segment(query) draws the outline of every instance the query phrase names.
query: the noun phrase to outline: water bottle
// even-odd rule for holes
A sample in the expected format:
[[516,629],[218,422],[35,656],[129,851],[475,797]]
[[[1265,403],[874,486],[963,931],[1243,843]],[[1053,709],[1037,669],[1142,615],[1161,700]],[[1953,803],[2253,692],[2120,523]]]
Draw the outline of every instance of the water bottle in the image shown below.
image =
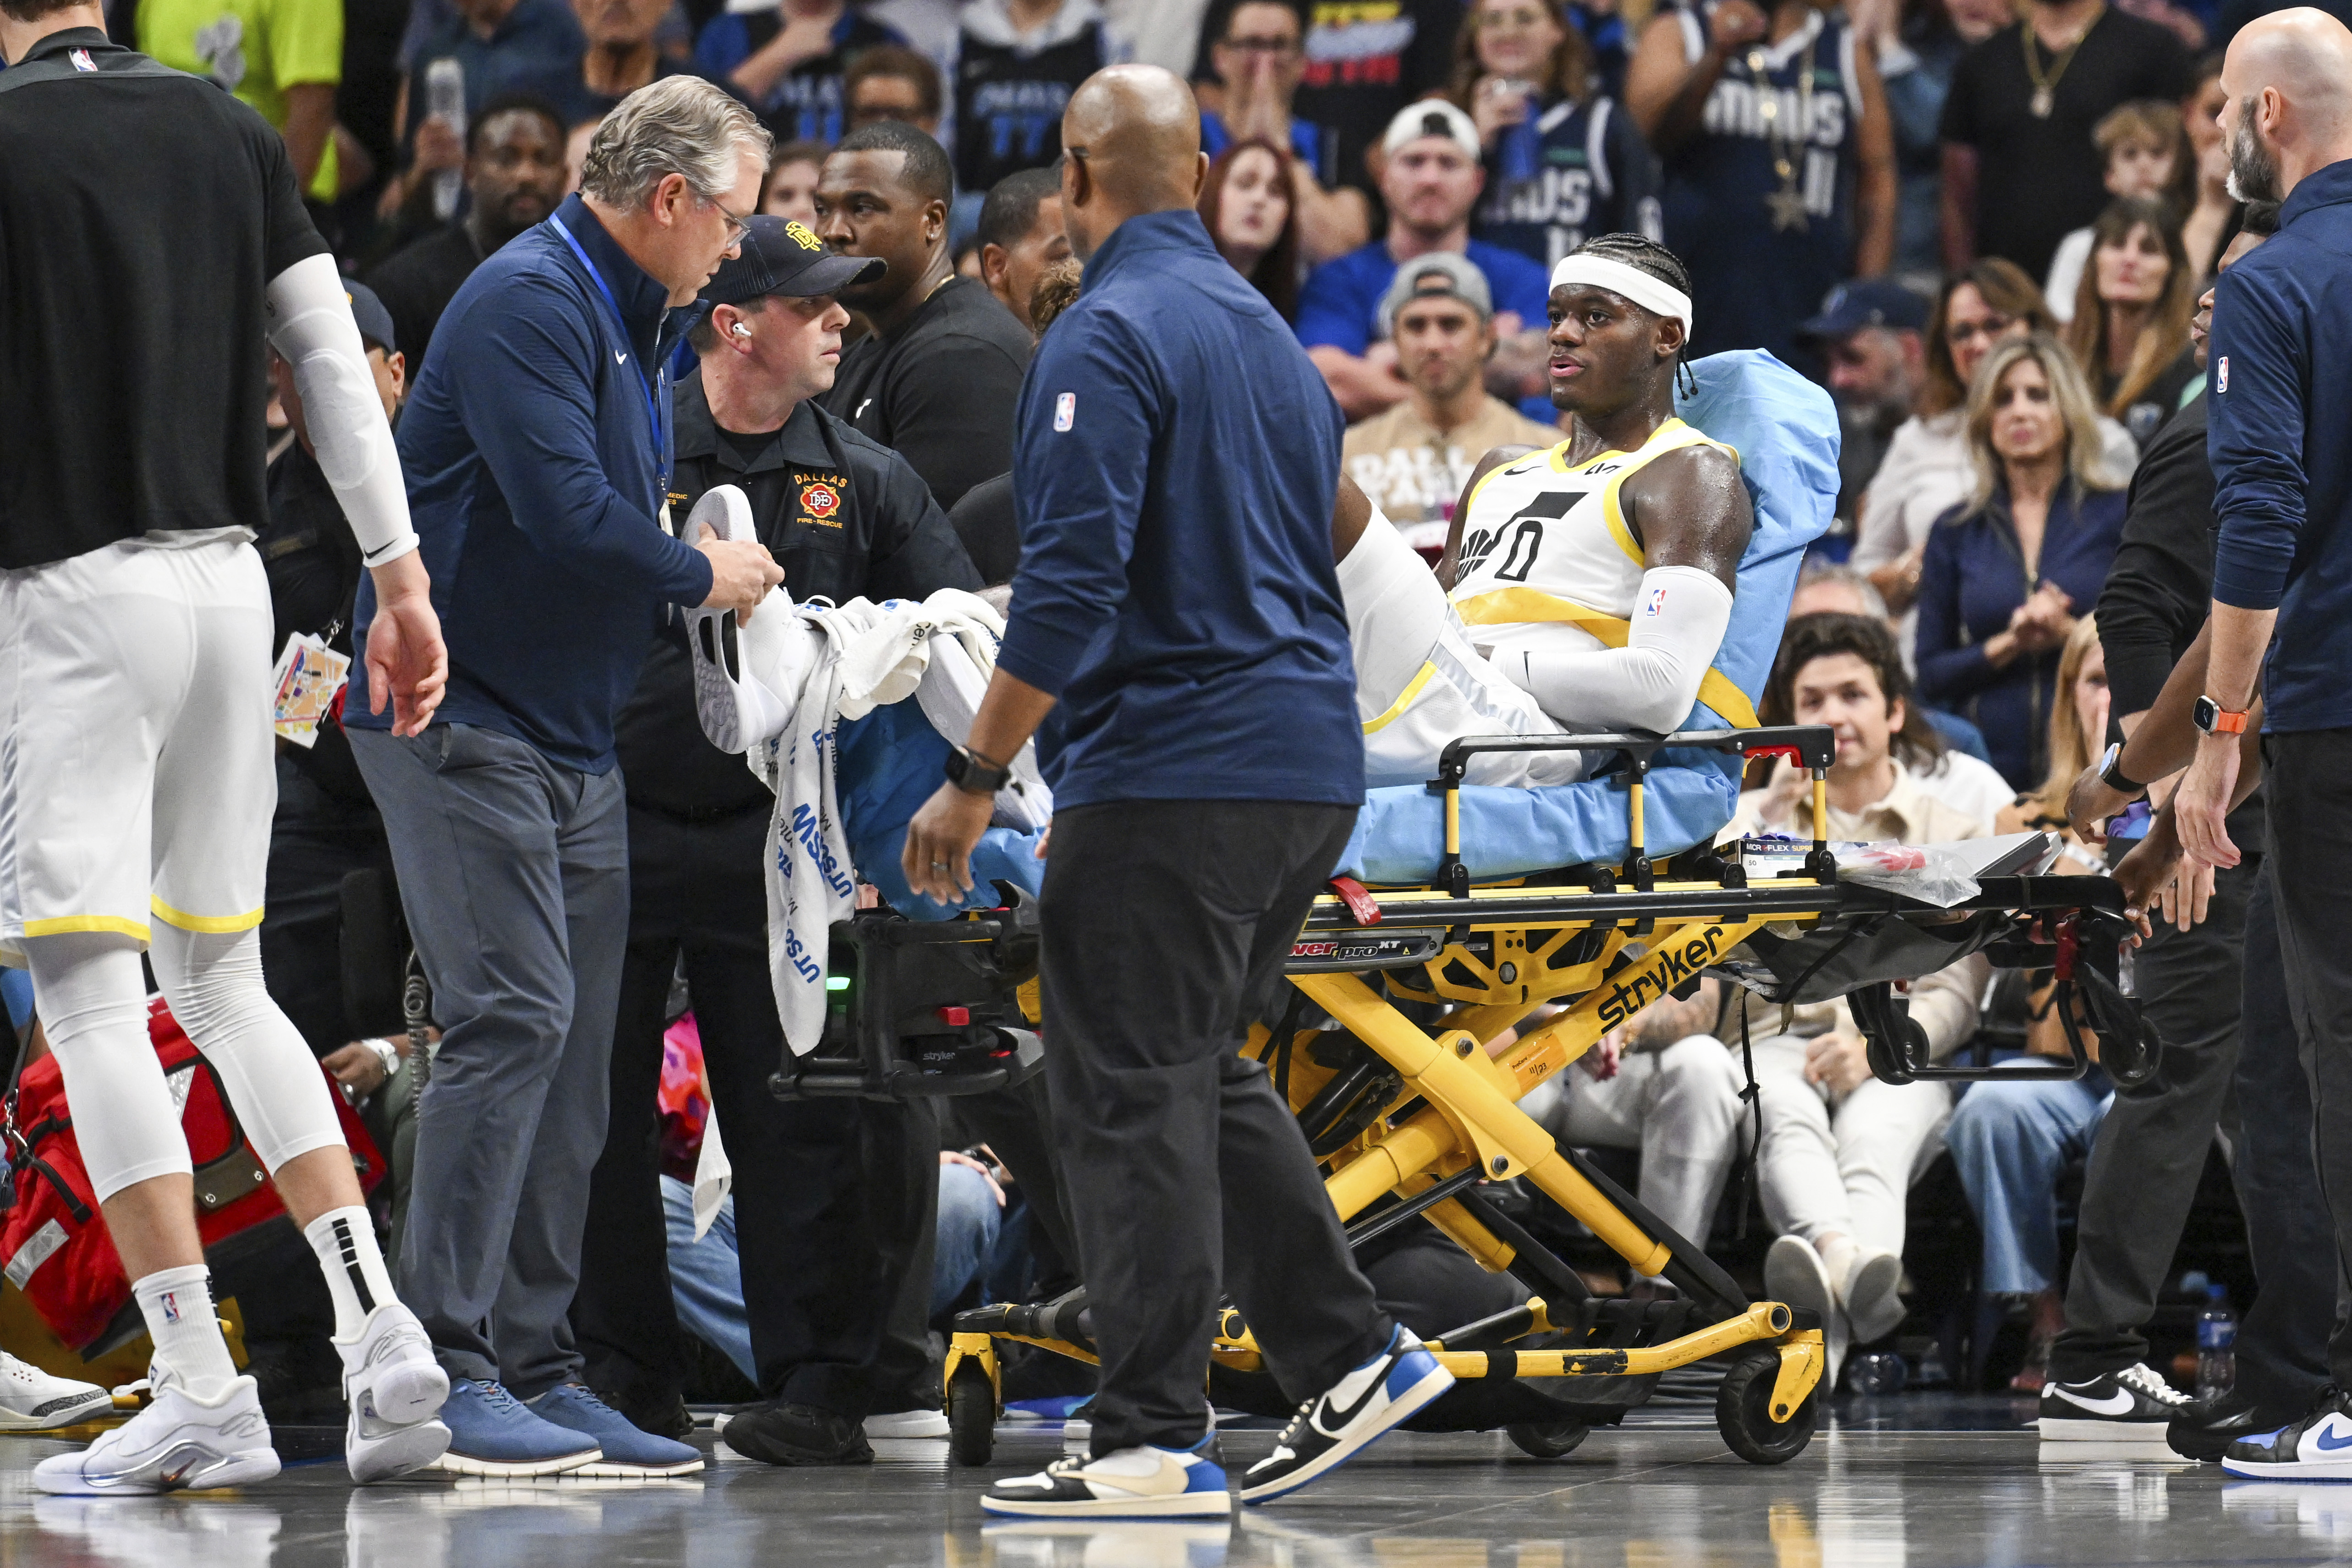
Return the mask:
[[1883,1395],[1901,1393],[1906,1382],[1906,1364],[1900,1353],[1882,1350],[1854,1356],[1848,1363],[1845,1379],[1849,1390],[1856,1394]]
[[2196,1394],[2200,1400],[2210,1400],[2228,1391],[2234,1383],[2234,1341],[2239,1321],[2229,1302],[2225,1286],[2214,1282],[2207,1287],[2208,1305],[2198,1320]]
[[[445,57],[429,62],[425,73],[426,115],[445,120],[462,144],[467,130],[464,68],[457,58]],[[446,222],[455,216],[462,190],[462,169],[446,169],[434,173],[433,203],[436,218]]]

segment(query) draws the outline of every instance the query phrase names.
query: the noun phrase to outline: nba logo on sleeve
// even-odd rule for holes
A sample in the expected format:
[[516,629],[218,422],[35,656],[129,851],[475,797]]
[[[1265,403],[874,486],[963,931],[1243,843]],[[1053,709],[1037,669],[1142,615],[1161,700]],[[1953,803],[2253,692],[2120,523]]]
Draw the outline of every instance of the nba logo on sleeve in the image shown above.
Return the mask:
[[1651,588],[1643,604],[1643,615],[1647,617],[1654,617],[1662,614],[1665,590],[1662,585]]
[[1055,402],[1053,427],[1055,432],[1066,432],[1072,429],[1075,417],[1076,395],[1070,391],[1059,394]]
[[2228,355],[2222,355],[2218,361],[2216,368],[2216,393],[2225,395],[2228,391],[2230,361]]

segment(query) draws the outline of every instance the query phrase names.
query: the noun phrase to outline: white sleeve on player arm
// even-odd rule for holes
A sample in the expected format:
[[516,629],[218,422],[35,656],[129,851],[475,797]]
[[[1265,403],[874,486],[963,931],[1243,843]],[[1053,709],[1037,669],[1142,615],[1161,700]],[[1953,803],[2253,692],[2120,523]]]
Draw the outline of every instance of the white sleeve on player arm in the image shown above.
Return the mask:
[[1728,626],[1734,602],[1732,592],[1710,573],[1683,565],[1645,570],[1626,647],[1617,649],[1533,651],[1498,660],[1502,674],[1532,694],[1545,711],[1572,731],[1601,731],[1633,730],[1669,732],[1685,720]]
[[419,545],[410,521],[404,479],[389,425],[341,276],[332,257],[320,254],[292,265],[268,284],[268,340],[291,367],[318,460],[352,527],[368,568],[380,567]]

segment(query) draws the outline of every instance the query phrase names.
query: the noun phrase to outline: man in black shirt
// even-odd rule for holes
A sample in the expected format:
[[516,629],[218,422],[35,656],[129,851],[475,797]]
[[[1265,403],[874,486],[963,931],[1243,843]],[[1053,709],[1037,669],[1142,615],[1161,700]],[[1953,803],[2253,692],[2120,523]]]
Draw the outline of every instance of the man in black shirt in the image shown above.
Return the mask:
[[412,367],[420,368],[434,329],[444,309],[476,267],[520,232],[545,218],[562,198],[568,177],[565,156],[567,127],[556,104],[537,93],[513,92],[494,97],[468,124],[464,180],[472,205],[466,216],[398,251],[369,273],[367,280],[390,312],[398,339],[395,346]]
[[[2234,1085],[2239,1110],[2232,1173],[2261,1291],[2238,1332],[2236,1382],[2222,1396],[2176,1412],[2168,1434],[2176,1451],[2195,1458],[2217,1459],[2231,1439],[2273,1430],[2301,1415],[2327,1379],[2326,1346],[2336,1293],[2330,1217],[2312,1159],[2313,1105],[2279,959],[2270,879],[2251,853],[2241,866],[2217,870],[2202,922],[2185,931],[2160,921],[2137,960],[2137,989],[2167,1047],[2156,1079],[2118,1095],[2098,1134],[2080,1205],[2079,1245],[2066,1295],[2066,1327],[2054,1344],[2049,1370],[2063,1404],[2066,1387],[2097,1399],[2108,1392],[2095,1384],[2147,1354],[2145,1327],[2154,1314],[2227,1091]],[[2093,771],[2133,779],[2164,737],[2150,727],[2165,686],[2193,647],[2210,612],[2218,521],[2201,393],[2154,436],[2135,472],[2121,542],[2096,608],[2114,711],[2122,732],[2148,740]],[[2224,269],[2276,230],[2275,205],[2250,207],[2245,228],[2222,253]],[[2263,844],[2264,803],[2258,790],[2227,819],[2237,842]],[[2087,778],[2073,793],[2084,814],[2121,808],[2126,795]],[[2212,296],[2209,289],[2191,331],[2201,370]],[[2106,1434],[2073,1407],[2063,1415],[2095,1438]]]
[[2194,65],[2185,47],[2168,29],[2094,0],[2035,0],[2029,20],[2012,24],[1969,49],[1957,67],[1943,112],[1942,231],[1946,270],[1961,273],[1979,256],[2003,256],[2040,280],[2063,237],[2092,221],[2110,199],[2104,186],[2104,160],[2091,134],[2099,119],[2127,100],[2180,100],[2194,87]]
[[1029,332],[1001,307],[979,280],[956,276],[946,239],[952,176],[939,143],[909,125],[883,121],[851,132],[826,161],[816,195],[818,235],[844,255],[881,258],[889,267],[880,279],[845,287],[841,302],[866,314],[874,331],[845,352],[835,384],[822,404],[862,434],[898,451],[924,479],[942,507],[951,507],[971,485],[1011,469],[1014,406],[1032,347]]
[[[238,1374],[218,1326],[197,1227],[188,1145],[148,1035],[142,948],[177,1018],[211,1063],[326,1277],[352,1412],[344,1449],[354,1479],[371,1480],[432,1463],[450,1440],[437,1416],[450,1388],[415,1316],[394,1296],[328,1088],[300,1038],[263,989],[258,955],[272,794],[268,589],[250,531],[264,519],[265,337],[292,363],[329,480],[376,581],[382,609],[370,628],[368,684],[404,733],[423,729],[438,702],[448,665],[387,426],[340,278],[305,210],[283,141],[255,110],[209,84],[109,42],[97,0],[0,0],[0,710],[8,716],[0,779],[0,948],[32,972],[48,1041],[66,1079],[84,1165],[153,1346],[152,1404],[82,1451],[49,1455],[33,1473],[45,1492],[124,1495],[266,1481],[279,1470],[253,1378]],[[93,352],[90,322],[106,322],[114,349]]]
[[[777,1464],[859,1463],[872,1458],[862,1433],[881,1326],[915,1254],[939,1178],[927,1108],[838,1100],[779,1103],[765,1087],[782,1048],[765,938],[764,844],[772,796],[739,757],[719,752],[701,733],[682,622],[657,635],[616,732],[628,792],[632,922],[612,1055],[610,1133],[594,1173],[573,1321],[591,1384],[646,1430],[682,1434],[680,1336],[667,1284],[656,1104],[670,982],[681,956],[735,1178],[736,1221],[752,1348],[765,1405],[733,1417],[726,1436],[736,1451]],[[794,599],[921,598],[942,587],[978,588],[981,581],[926,487],[906,462],[812,401],[832,383],[846,314],[834,296],[880,273],[882,263],[832,254],[801,224],[761,215],[701,295],[713,308],[689,336],[703,363],[676,388],[673,514],[684,518],[709,487],[739,486]]]

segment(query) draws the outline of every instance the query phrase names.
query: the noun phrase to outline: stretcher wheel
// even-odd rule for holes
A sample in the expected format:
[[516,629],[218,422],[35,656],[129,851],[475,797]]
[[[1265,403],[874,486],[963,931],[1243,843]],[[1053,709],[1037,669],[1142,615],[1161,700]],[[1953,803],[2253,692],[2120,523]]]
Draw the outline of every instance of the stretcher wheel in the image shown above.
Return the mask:
[[1570,1422],[1525,1423],[1507,1426],[1506,1432],[1510,1440],[1526,1454],[1538,1458],[1549,1459],[1563,1457],[1577,1448],[1590,1434],[1589,1426]]
[[969,1468],[987,1465],[992,1455],[996,1402],[994,1386],[985,1369],[975,1360],[968,1360],[959,1365],[947,1391],[950,1448],[956,1462]]
[[1888,1029],[1869,1032],[1865,1037],[1865,1059],[1874,1078],[1891,1085],[1905,1085],[1916,1080],[1895,1044],[1898,1037],[1905,1039],[1904,1052],[1916,1054],[1916,1059],[1925,1060],[1927,1055],[1924,1027],[1906,1016],[1895,1016]]
[[1727,1374],[1718,1392],[1716,1411],[1718,1429],[1729,1448],[1752,1465],[1783,1464],[1804,1451],[1815,1429],[1818,1412],[1818,1388],[1809,1394],[1786,1422],[1774,1422],[1770,1406],[1781,1361],[1777,1350],[1768,1348],[1749,1353],[1736,1363]]

